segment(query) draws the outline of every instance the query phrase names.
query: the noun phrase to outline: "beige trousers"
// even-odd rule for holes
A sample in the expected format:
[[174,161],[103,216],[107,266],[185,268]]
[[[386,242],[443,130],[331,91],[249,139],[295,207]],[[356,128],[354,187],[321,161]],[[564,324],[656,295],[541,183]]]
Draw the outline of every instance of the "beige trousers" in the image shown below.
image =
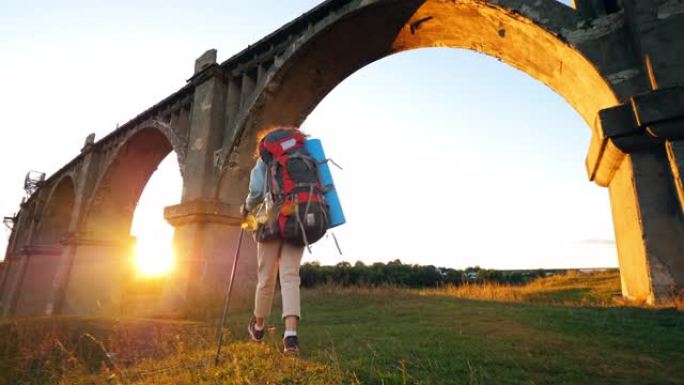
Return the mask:
[[270,316],[276,281],[276,275],[279,271],[283,310],[282,317],[295,316],[301,319],[300,308],[300,281],[299,270],[304,248],[303,246],[294,246],[278,240],[274,241],[257,243],[258,275],[258,281],[256,289],[254,315],[258,318],[266,318]]

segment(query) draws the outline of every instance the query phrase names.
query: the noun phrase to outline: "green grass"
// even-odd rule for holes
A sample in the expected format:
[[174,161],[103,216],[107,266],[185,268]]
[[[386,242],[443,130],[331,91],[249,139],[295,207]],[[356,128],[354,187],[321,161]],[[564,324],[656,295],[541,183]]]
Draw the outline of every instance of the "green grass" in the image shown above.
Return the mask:
[[675,311],[614,308],[559,307],[531,304],[518,304],[457,300],[446,297],[412,296],[399,292],[391,294],[355,293],[331,295],[316,294],[309,307],[311,328],[302,325],[302,335],[317,360],[334,351],[343,368],[354,372],[363,383],[402,383],[406,377],[409,383],[436,384],[479,384],[500,383],[523,384],[551,384],[616,383],[653,384],[684,383],[684,314]]
[[[230,314],[227,339],[219,367],[212,366],[215,349],[214,328],[211,323],[174,321],[97,318],[71,318],[33,319],[0,324],[0,383],[15,384],[428,384],[684,384],[684,313],[673,309],[654,309],[614,306],[592,307],[580,306],[601,290],[600,280],[590,279],[556,284],[552,287],[571,287],[593,282],[587,290],[553,296],[547,294],[548,285],[529,303],[505,301],[484,301],[455,298],[446,291],[424,291],[390,288],[375,289],[327,287],[303,292],[303,318],[299,331],[303,352],[300,358],[285,357],[279,351],[280,325],[270,330],[263,344],[247,342],[246,328],[249,312]],[[88,373],[77,338],[87,331],[100,339],[110,352],[118,353],[112,358],[118,369]],[[542,301],[568,303],[575,301],[573,306],[548,305]],[[53,348],[57,340],[64,346],[63,350]]]

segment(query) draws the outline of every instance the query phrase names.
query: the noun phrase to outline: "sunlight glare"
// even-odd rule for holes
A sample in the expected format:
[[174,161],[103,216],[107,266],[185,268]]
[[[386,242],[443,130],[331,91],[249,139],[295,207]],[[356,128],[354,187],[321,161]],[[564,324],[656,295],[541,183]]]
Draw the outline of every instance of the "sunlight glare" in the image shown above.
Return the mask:
[[146,237],[141,241],[136,244],[134,256],[137,271],[140,276],[147,277],[159,277],[168,274],[173,270],[174,264],[174,254],[173,249],[169,242],[163,239]]
[[176,204],[180,201],[182,182],[177,159],[174,153],[170,153],[159,165],[145,187],[141,196],[134,214],[131,233],[137,240],[133,258],[136,269],[139,276],[152,278],[162,276],[171,273],[174,267],[175,255],[173,246],[174,228],[163,219],[164,207]]

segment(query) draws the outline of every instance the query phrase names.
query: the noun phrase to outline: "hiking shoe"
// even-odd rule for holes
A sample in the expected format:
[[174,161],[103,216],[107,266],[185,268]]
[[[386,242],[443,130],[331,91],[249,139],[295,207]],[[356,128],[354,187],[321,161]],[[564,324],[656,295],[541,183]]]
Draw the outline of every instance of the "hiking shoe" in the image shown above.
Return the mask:
[[283,352],[288,355],[298,355],[300,351],[297,336],[289,336],[284,338],[283,339]]
[[259,342],[263,339],[265,332],[265,324],[263,329],[261,330],[257,330],[256,327],[256,319],[252,318],[249,323],[248,327],[248,331],[250,335],[252,340],[255,341]]

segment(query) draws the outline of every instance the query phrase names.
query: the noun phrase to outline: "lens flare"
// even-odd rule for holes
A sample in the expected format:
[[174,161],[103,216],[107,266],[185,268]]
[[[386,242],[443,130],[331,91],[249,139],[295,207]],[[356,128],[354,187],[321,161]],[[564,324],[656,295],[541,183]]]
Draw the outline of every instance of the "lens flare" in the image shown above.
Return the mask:
[[169,274],[173,269],[175,260],[174,255],[173,248],[169,242],[163,242],[157,239],[151,239],[147,238],[138,240],[135,248],[134,259],[138,274],[143,277],[158,277]]

